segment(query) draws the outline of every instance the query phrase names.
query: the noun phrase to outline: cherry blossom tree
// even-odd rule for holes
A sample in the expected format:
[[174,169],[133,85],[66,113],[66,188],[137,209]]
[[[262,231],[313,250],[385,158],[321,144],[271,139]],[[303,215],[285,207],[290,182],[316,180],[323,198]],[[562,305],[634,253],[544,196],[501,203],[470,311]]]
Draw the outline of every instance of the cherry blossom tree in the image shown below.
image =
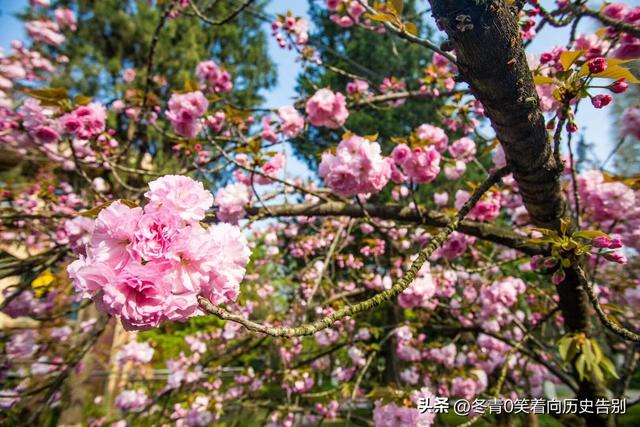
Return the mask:
[[[366,65],[343,58],[341,68],[322,60],[318,52],[330,49],[304,18],[286,11],[271,17],[257,1],[245,0],[216,7],[217,2],[178,0],[128,2],[124,14],[153,9],[155,20],[143,63],[110,77],[76,82],[66,53],[96,20],[85,2],[32,0],[24,19],[29,42],[16,42],[0,56],[1,223],[2,355],[0,362],[0,420],[10,426],[81,423],[91,426],[162,425],[360,425],[393,426],[468,425],[484,422],[535,426],[553,419],[563,425],[610,426],[629,419],[637,401],[626,400],[638,359],[640,287],[640,185],[637,177],[620,176],[593,157],[591,169],[579,170],[574,149],[583,127],[577,111],[590,108],[603,117],[637,79],[631,68],[640,57],[640,7],[631,4],[581,1],[431,0],[404,10],[404,1],[326,0],[326,16],[341,32],[387,36],[386,43],[415,45],[424,51],[422,76],[364,76]],[[159,63],[158,46],[169,46],[190,25],[240,32],[244,15],[267,23],[278,46],[296,53],[305,83],[289,105],[260,107],[246,82],[256,64],[209,49],[184,79],[180,62]],[[353,112],[397,109],[412,99],[432,100],[437,119],[414,127],[399,122],[397,135],[382,138],[374,126],[358,135],[349,125]],[[306,156],[326,134],[337,141],[302,178],[288,168],[288,146],[303,143]],[[617,123],[622,140],[640,139],[640,105],[627,104]],[[498,402],[504,410],[491,414],[476,405],[455,417],[428,404],[459,401]],[[319,69],[350,79],[345,87],[320,87],[307,69]],[[529,53],[530,44],[554,27],[566,36],[537,55]],[[579,399],[576,409],[548,409],[545,399]],[[417,15],[428,15],[433,34],[427,37]],[[99,84],[95,93],[81,92]]]

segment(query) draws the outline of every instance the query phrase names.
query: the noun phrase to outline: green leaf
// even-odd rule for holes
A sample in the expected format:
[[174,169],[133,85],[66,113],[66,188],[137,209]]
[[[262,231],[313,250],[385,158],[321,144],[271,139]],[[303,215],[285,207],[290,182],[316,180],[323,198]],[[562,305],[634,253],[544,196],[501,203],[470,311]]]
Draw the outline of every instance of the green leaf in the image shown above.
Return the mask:
[[620,314],[624,314],[625,312],[623,309],[614,304],[601,304],[602,308],[607,309],[607,311],[612,312],[614,312]]
[[621,66],[609,66],[606,70],[600,73],[591,75],[594,77],[612,79],[614,80],[623,79],[628,83],[640,83],[640,80],[633,75],[630,70]]
[[576,360],[575,365],[575,367],[579,375],[579,379],[582,380],[584,379],[584,375],[586,362],[586,359],[584,354],[580,354]]
[[[607,58],[607,62],[608,68],[604,72],[592,75],[592,76],[602,78],[610,78],[614,79],[623,78],[628,82],[633,83],[640,83],[640,81],[626,68],[620,65],[628,62],[637,61],[637,59],[632,59],[624,60],[612,58]],[[578,75],[579,77],[583,77],[589,74],[588,60],[582,65]],[[617,75],[621,77],[613,77]]]
[[557,237],[558,235],[556,231],[548,229],[542,228],[533,228],[533,230],[538,232],[542,234],[544,236],[551,237],[549,236]]
[[101,204],[91,209],[79,212],[80,217],[81,216],[90,218],[95,219],[101,211],[109,206],[114,202],[110,201],[103,204]]
[[594,356],[594,361],[595,359],[596,364],[600,364],[600,363],[603,359],[604,356],[601,348],[597,341],[593,339],[588,340],[591,344],[591,348],[593,352]]
[[133,209],[134,208],[139,207],[137,203],[135,201],[128,199],[119,199],[120,202],[128,207]]
[[570,347],[572,343],[572,341],[571,337],[567,336],[565,336],[560,339],[558,343],[558,349],[562,360],[566,362],[567,360],[568,352]]
[[583,50],[579,50],[577,51],[569,51],[563,52],[560,56],[560,61],[563,66],[564,70],[568,70],[575,62],[579,57],[583,55],[584,51]]
[[602,367],[607,374],[614,378],[619,379],[619,377],[617,373],[614,365],[610,359],[606,357],[604,357],[600,363],[600,367]]
[[394,16],[390,14],[384,13],[378,13],[374,14],[366,13],[365,17],[374,21],[381,22],[397,23],[397,18]]
[[405,31],[410,34],[414,36],[417,36],[418,34],[418,30],[415,24],[411,22],[409,22],[405,24]]
[[593,365],[592,368],[591,372],[591,376],[595,381],[600,382],[604,381],[604,377],[603,373],[601,369],[598,365]]
[[394,389],[389,386],[381,387],[383,386],[376,386],[365,396],[373,401],[380,399],[387,402],[391,400],[396,397],[397,393],[395,389]]
[[495,147],[497,147],[499,143],[499,141],[498,139],[494,139],[483,151],[480,156],[481,157],[483,157],[491,153]]
[[552,238],[540,238],[528,239],[523,243],[530,245],[542,245],[554,243],[556,240]]
[[402,14],[404,7],[404,1],[402,0],[391,0],[390,3],[393,8],[398,16]]
[[585,230],[581,231],[573,232],[572,237],[577,238],[592,239],[596,237],[605,236],[607,236],[607,234],[601,231],[595,230]]
[[537,85],[548,84],[555,84],[556,80],[550,77],[540,75],[536,75],[533,79],[535,84]]
[[86,96],[80,95],[79,95],[74,98],[74,104],[82,106],[89,104],[92,100],[92,98]]
[[199,85],[197,81],[193,80],[186,80],[184,84],[184,90],[187,92],[193,92],[199,90]]
[[583,355],[585,356],[585,360],[588,367],[594,366],[598,364],[597,363],[595,355],[592,349],[591,341],[589,340],[588,339],[583,347]]
[[30,96],[41,101],[41,104],[45,106],[59,106],[61,102],[68,99],[68,91],[64,88],[43,88],[39,89],[28,89],[24,91]]

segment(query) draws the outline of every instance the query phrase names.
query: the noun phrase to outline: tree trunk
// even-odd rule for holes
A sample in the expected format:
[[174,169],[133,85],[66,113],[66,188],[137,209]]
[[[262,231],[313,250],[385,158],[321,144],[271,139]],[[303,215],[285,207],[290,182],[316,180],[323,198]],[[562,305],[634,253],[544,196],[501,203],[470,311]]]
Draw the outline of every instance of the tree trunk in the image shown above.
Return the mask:
[[[539,104],[539,100],[526,58],[515,11],[511,9],[505,0],[430,0],[433,14],[440,29],[446,32],[454,48],[461,79],[469,84],[471,91],[482,104],[503,148],[532,222],[540,227],[557,230],[565,211],[565,204],[561,191],[559,177],[564,165],[556,163]],[[561,308],[567,332],[589,332],[589,306],[587,296],[579,285],[575,271],[568,268],[565,281],[558,286]],[[605,395],[601,384],[588,380],[579,382],[578,398],[594,400]],[[598,416],[586,416],[587,426],[606,426],[608,419]]]

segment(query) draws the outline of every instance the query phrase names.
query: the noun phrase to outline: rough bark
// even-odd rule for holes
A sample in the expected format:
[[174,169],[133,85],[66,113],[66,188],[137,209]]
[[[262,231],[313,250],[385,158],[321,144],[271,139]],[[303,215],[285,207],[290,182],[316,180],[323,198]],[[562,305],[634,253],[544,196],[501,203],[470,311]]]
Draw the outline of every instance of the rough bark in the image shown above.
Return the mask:
[[[532,76],[528,66],[515,14],[505,0],[430,0],[433,14],[440,29],[446,32],[455,51],[461,79],[469,84],[471,91],[483,105],[486,113],[506,154],[507,161],[519,186],[525,205],[533,222],[541,227],[557,230],[565,211],[565,203],[562,196],[559,179],[562,166],[556,162],[546,128]],[[589,328],[589,306],[587,296],[581,288],[574,270],[568,269],[566,280],[558,286],[560,305],[564,319],[566,332],[587,332]],[[578,397],[594,400],[602,396],[604,391],[601,385],[590,381],[581,381],[579,385]],[[589,416],[584,419],[588,426],[607,426],[607,420],[599,416]]]
[[482,103],[500,141],[519,187],[526,207],[534,223],[542,227],[553,229],[557,227],[564,211],[564,204],[560,190],[559,174],[563,166],[556,164],[548,138],[543,115],[538,106],[538,96],[527,62],[516,20],[504,0],[489,2],[485,5],[479,5],[473,0],[431,0],[434,16],[439,27],[447,32],[455,48],[460,77],[469,84],[472,92]]

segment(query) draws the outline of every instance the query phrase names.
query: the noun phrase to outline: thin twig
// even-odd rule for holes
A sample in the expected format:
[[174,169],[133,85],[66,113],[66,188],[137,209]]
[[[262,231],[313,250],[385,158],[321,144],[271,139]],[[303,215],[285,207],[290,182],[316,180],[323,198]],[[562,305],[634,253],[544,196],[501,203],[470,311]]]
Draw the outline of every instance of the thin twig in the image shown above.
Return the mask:
[[223,25],[228,23],[241,13],[244,10],[253,3],[254,0],[249,0],[243,3],[241,6],[226,17],[218,21],[212,20],[202,13],[192,0],[189,0],[189,3],[194,12],[196,16],[204,22],[210,25],[219,26]]
[[[395,25],[389,22],[383,22],[384,27],[401,38],[413,43],[420,45],[438,53],[448,59],[452,64],[456,65],[456,58],[448,52],[444,51],[432,41],[418,37]],[[368,13],[376,15],[378,12],[367,3],[361,0],[357,0],[365,9]]]
[[640,335],[637,334],[613,322],[607,315],[602,308],[591,283],[586,277],[584,272],[580,267],[576,267],[576,271],[578,278],[580,284],[588,295],[590,301],[603,325],[626,340],[640,343]]

